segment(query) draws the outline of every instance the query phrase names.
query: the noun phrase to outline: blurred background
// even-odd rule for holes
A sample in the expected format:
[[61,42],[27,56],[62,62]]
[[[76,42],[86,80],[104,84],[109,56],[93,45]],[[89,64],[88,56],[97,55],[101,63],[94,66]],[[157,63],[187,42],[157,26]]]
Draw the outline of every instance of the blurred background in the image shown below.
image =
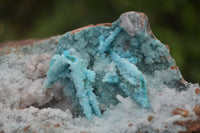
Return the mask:
[[100,0],[102,1],[94,0],[0,0],[0,43],[9,40],[20,40],[30,38],[47,38],[55,35],[62,34],[68,31],[90,24],[95,24],[115,21],[120,15],[122,13],[129,11],[135,11],[144,12],[149,18],[152,30],[157,38],[165,44],[170,46],[171,55],[175,58],[177,64],[186,80],[195,83],[200,83],[200,0]]

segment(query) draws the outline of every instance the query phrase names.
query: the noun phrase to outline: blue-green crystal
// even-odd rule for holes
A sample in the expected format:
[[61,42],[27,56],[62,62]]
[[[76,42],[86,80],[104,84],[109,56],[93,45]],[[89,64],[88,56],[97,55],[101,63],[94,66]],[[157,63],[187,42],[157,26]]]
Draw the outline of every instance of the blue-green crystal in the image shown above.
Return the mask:
[[[52,87],[55,82],[59,82],[64,85],[67,93],[73,97],[77,98],[84,114],[90,120],[94,114],[100,117],[103,110],[111,105],[116,105],[118,102],[115,95],[120,95],[124,97],[130,96],[137,103],[142,107],[147,108],[151,108],[150,101],[148,99],[148,87],[146,81],[145,75],[152,76],[154,72],[168,69],[175,64],[173,58],[170,57],[168,49],[158,40],[154,36],[149,27],[148,21],[147,17],[142,16],[135,12],[127,12],[129,13],[122,14],[120,18],[109,26],[100,25],[86,28],[76,33],[68,32],[61,37],[58,43],[57,52],[50,62],[50,66],[47,74],[47,78],[44,84],[46,88]],[[181,81],[181,74],[179,73],[173,76],[172,80],[164,79],[167,86],[176,86],[176,82]],[[68,86],[67,82],[72,82],[75,86]]]

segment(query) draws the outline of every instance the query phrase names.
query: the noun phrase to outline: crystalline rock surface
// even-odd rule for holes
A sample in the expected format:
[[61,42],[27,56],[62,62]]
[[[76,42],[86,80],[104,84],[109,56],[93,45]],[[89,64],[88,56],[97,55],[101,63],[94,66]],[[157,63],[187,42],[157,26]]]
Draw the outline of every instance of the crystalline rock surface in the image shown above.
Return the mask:
[[[50,39],[34,42],[33,46],[25,45],[18,47],[2,47],[0,50],[0,102],[0,131],[5,132],[25,132],[29,131],[36,132],[118,132],[162,132],[195,131],[200,130],[200,127],[194,128],[190,128],[186,125],[180,123],[180,121],[185,122],[188,120],[196,121],[198,119],[197,110],[200,112],[199,102],[200,98],[200,92],[199,85],[186,82],[183,78],[174,60],[170,55],[168,46],[160,42],[152,33],[147,16],[142,13],[132,11],[122,14],[118,20],[112,23],[107,23],[95,25],[91,25],[65,33],[64,35],[50,38]],[[191,127],[195,126],[191,124]]]

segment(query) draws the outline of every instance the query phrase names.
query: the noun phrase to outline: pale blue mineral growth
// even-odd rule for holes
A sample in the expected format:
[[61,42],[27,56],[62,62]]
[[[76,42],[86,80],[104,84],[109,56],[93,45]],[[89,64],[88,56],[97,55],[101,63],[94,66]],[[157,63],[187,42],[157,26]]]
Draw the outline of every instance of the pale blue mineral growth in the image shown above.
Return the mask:
[[52,84],[61,79],[70,78],[73,82],[77,91],[76,94],[79,99],[80,104],[86,117],[91,120],[93,112],[98,116],[99,116],[100,118],[101,114],[98,104],[99,104],[97,100],[96,101],[96,97],[92,91],[93,91],[93,87],[92,89],[90,82],[94,82],[95,77],[95,73],[93,71],[86,69],[86,68],[85,64],[81,58],[78,59],[78,58],[72,55],[67,51],[63,51],[65,52],[61,55],[55,55],[50,64],[50,68],[47,74],[48,78],[45,82],[44,85],[46,87],[50,87],[53,85]]
[[117,74],[118,73],[108,73],[110,72],[106,73],[106,74],[102,81],[108,83],[114,83],[112,84],[117,83],[119,82],[119,78]]
[[[104,35],[103,33],[99,38],[99,44],[98,51],[102,53],[103,53],[108,50],[109,46],[111,43],[115,38],[117,36],[121,29],[121,27],[116,27],[115,30],[110,32],[110,35],[105,39]],[[104,38],[105,40],[104,42]]]
[[[57,81],[64,85],[66,95],[71,95],[72,99],[78,99],[79,102],[73,102],[76,105],[80,104],[82,111],[87,118],[91,119],[93,114],[100,116],[102,112],[111,106],[119,103],[115,95],[120,95],[124,97],[130,96],[139,106],[146,108],[150,108],[151,101],[148,97],[148,80],[144,77],[152,77],[156,74],[164,70],[169,70],[168,77],[172,78],[166,78],[161,76],[157,77],[162,84],[164,84],[168,87],[175,88],[178,92],[187,88],[184,84],[180,85],[181,83],[182,77],[179,70],[171,70],[170,67],[175,65],[174,59],[169,55],[169,51],[164,44],[155,38],[150,28],[147,16],[142,13],[134,12],[129,12],[121,15],[119,19],[110,26],[102,25],[84,28],[76,33],[72,32],[68,32],[61,37],[58,43],[57,51],[54,57],[52,58],[46,80],[44,84],[45,88],[50,88]],[[68,82],[72,82],[72,84],[68,84]]]
[[[111,56],[114,62],[118,68],[121,75],[124,80],[124,82],[126,82],[131,85],[131,87],[127,88],[125,83],[125,85],[122,85],[122,89],[124,90],[126,94],[132,96],[135,100],[137,102],[143,107],[145,108],[149,108],[150,106],[148,102],[147,93],[145,82],[146,82],[143,75],[134,64],[132,64],[126,59],[122,58],[114,52],[111,52]],[[123,84],[123,81],[122,82]]]
[[106,73],[102,81],[103,82],[113,84],[115,84],[119,82],[119,76],[116,71],[117,71],[114,63],[113,62],[108,66],[108,70],[107,68]]
[[47,88],[51,88],[55,82],[59,80],[61,78],[65,78],[66,72],[67,74],[69,70],[65,68],[67,68],[66,66],[68,65],[68,61],[64,55],[55,55],[52,59],[50,63],[50,65],[49,69],[47,73],[48,77],[44,83],[44,86]]

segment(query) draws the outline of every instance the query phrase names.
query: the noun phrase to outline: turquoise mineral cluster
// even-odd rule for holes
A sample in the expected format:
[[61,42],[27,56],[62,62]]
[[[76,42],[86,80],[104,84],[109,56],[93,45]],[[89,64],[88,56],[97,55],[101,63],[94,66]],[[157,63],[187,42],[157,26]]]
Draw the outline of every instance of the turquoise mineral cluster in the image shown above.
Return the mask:
[[[134,12],[129,12],[121,15],[118,20],[111,24],[105,24],[85,27],[74,31],[68,32],[61,37],[58,42],[57,51],[53,58],[51,60],[47,74],[47,78],[44,83],[44,87],[50,88],[57,82],[63,85],[65,94],[70,97],[73,101],[74,106],[81,107],[81,110],[85,116],[89,119],[94,115],[101,117],[104,110],[105,110],[111,106],[115,105],[119,102],[116,97],[116,95],[120,95],[123,97],[130,97],[142,108],[151,109],[151,100],[149,102],[146,76],[153,76],[154,72],[168,69],[169,68],[175,66],[175,60],[169,55],[169,51],[165,45],[155,38],[150,28],[147,16],[142,13]],[[181,73],[173,74],[169,80],[163,78],[164,84],[173,88],[177,88],[181,90],[185,88],[178,85],[182,79]]]

